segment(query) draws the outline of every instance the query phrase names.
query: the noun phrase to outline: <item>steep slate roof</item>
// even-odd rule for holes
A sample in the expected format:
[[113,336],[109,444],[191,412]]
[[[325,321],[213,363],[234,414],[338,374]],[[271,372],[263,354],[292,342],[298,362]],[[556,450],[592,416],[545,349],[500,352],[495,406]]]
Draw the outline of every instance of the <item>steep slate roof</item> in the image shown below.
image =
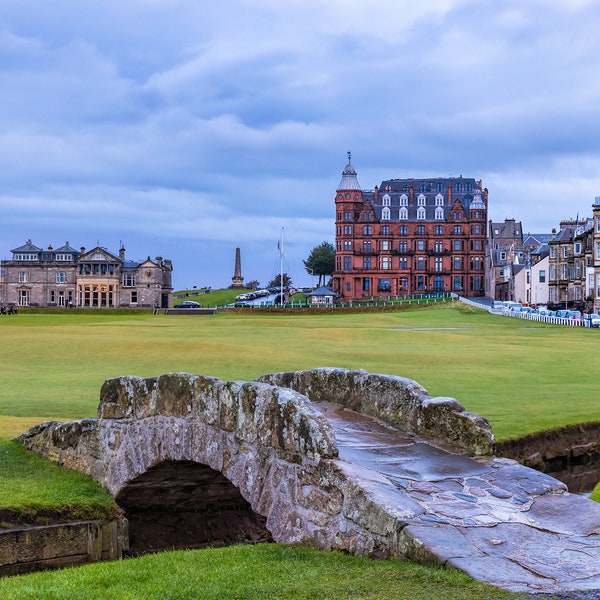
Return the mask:
[[42,249],[32,244],[31,240],[29,238],[24,245],[20,247],[11,250],[12,253],[34,253],[41,252]]
[[[399,211],[402,205],[400,200],[403,196],[407,197],[407,220],[417,220],[418,199],[421,195],[425,197],[425,220],[435,221],[436,207],[436,197],[440,194],[443,198],[441,206],[444,218],[439,221],[448,220],[456,201],[460,202],[463,210],[476,209],[485,210],[485,204],[482,198],[483,192],[480,187],[481,182],[473,178],[453,177],[446,178],[397,179],[383,180],[377,192],[373,191],[363,191],[363,200],[371,202],[377,219],[381,220],[384,200],[389,201],[386,205],[391,209],[389,221],[399,221]],[[449,186],[452,190],[451,203],[449,205],[448,191]],[[410,196],[410,190],[411,186],[413,190],[413,198],[411,203]],[[461,191],[455,190],[457,184],[461,185]],[[419,191],[424,187],[426,191]]]
[[54,250],[55,253],[69,253],[77,255],[81,253],[80,252],[70,246],[68,240],[63,246]]
[[[503,222],[491,223],[492,235],[493,239],[513,239],[522,237],[522,226],[521,222],[517,222],[513,219],[508,219]],[[497,229],[499,233],[494,233]]]
[[545,258],[549,253],[549,248],[547,243],[541,243],[540,245],[535,248],[536,249],[531,250],[530,255],[534,256],[538,256],[538,254],[541,258]]
[[305,294],[307,296],[338,296],[338,294],[329,288],[327,288],[322,286],[309,293]]
[[554,238],[555,234],[551,233],[534,234],[528,233],[525,238],[523,243],[524,247],[537,247],[541,245],[546,244]]

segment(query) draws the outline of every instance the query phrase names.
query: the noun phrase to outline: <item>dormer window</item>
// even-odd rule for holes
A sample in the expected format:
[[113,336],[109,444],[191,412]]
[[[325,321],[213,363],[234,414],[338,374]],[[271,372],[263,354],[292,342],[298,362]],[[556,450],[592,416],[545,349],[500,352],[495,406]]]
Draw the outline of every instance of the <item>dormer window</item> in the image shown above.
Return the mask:
[[403,206],[403,207],[400,208],[399,213],[399,219],[402,220],[407,220],[408,218],[408,212],[407,208]]
[[400,206],[407,206],[408,204],[408,197],[406,194],[402,194],[400,197]]
[[418,206],[425,206],[426,197],[422,194],[420,194],[417,199],[417,202]]
[[390,208],[386,207],[385,206],[382,210],[382,214],[381,216],[382,220],[390,220]]
[[435,198],[435,205],[438,206],[443,206],[444,203],[444,199],[442,194],[437,194]]
[[422,206],[420,206],[417,210],[417,219],[420,220],[424,220],[426,216],[425,212],[425,208]]
[[437,220],[441,220],[444,218],[444,214],[443,209],[441,206],[437,206],[435,210],[435,219]]
[[390,206],[390,201],[391,199],[389,195],[387,194],[386,193],[383,197],[383,206],[385,207]]

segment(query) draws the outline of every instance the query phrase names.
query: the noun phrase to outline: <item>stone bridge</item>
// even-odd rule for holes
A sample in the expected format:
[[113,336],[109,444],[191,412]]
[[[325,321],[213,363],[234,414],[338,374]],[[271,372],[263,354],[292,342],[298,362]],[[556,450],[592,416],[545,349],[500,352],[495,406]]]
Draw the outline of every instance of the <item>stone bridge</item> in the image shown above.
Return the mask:
[[453,398],[429,396],[424,388],[406,378],[327,368],[266,375],[254,382],[224,381],[201,375],[169,373],[155,378],[119,377],[103,383],[98,418],[67,423],[49,422],[34,427],[18,438],[26,447],[68,467],[90,474],[113,494],[129,520],[131,545],[135,551],[270,539],[281,542],[309,542],[323,549],[337,549],[375,557],[397,557],[454,566],[476,578],[514,591],[545,592],[600,588],[600,505],[568,492],[559,481],[510,460],[494,457],[494,439],[488,421],[467,411]]

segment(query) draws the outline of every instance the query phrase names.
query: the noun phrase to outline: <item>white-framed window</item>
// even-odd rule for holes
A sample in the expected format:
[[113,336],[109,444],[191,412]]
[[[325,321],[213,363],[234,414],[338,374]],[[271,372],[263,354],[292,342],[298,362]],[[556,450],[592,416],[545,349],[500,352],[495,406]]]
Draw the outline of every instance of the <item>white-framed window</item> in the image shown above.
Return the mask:
[[72,254],[59,253],[55,255],[56,262],[57,261],[71,261],[73,258]]
[[443,209],[441,206],[437,206],[435,210],[435,219],[437,220],[441,220],[444,218],[444,214]]
[[600,242],[597,242],[597,259],[599,259],[600,261]]
[[28,272],[19,272],[19,283],[25,283],[29,281],[29,276]]
[[402,194],[400,197],[400,206],[404,206],[402,207],[408,206],[408,197],[406,194]]
[[420,206],[425,206],[426,200],[426,199],[425,195],[421,194],[420,194],[417,199],[417,205]]
[[408,209],[404,206],[400,208],[399,213],[399,219],[402,220],[407,220],[408,218]]
[[549,248],[549,252],[550,258],[554,259],[555,257],[555,248],[554,246],[550,246]]
[[426,212],[424,207],[423,206],[419,206],[417,210],[417,219],[420,220],[424,220],[426,217]]
[[550,265],[549,268],[549,275],[550,281],[555,281],[556,279],[556,265]]
[[60,271],[56,273],[56,283],[66,283],[67,280],[66,273],[65,271]]
[[391,248],[391,244],[390,240],[382,240],[381,243],[381,250],[390,250]]
[[14,255],[14,260],[31,261],[35,261],[39,260],[39,258],[38,254],[30,253],[20,253]]
[[442,194],[437,194],[435,198],[435,205],[438,206],[443,206],[444,203],[444,199]]
[[127,273],[123,275],[123,287],[135,287],[135,274],[131,273]]
[[386,206],[382,210],[382,220],[390,220],[390,208]]
[[567,258],[568,256],[568,250],[567,246],[563,246],[562,248],[563,250],[563,258]]
[[392,261],[391,257],[385,256],[381,258],[381,268],[385,270],[390,270],[392,265]]
[[19,306],[29,306],[29,290],[19,290],[18,303]]
[[391,199],[389,195],[387,194],[386,193],[383,197],[383,206],[386,207],[390,206],[390,201]]
[[506,252],[500,252],[500,260],[504,261],[505,259],[506,261]]

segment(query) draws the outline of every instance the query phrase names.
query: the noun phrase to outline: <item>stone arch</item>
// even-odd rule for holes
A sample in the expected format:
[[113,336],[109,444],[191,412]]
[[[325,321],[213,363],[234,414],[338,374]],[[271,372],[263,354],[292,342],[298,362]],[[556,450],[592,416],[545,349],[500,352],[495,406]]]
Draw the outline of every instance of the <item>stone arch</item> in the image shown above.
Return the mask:
[[[227,478],[255,512],[266,519],[266,527],[276,541],[297,541],[314,538],[321,525],[311,504],[298,504],[298,491],[307,488],[307,496],[320,485],[319,460],[337,457],[337,446],[332,429],[326,418],[312,406],[309,400],[293,390],[256,382],[224,382],[211,377],[181,373],[169,373],[156,378],[123,377],[107,380],[101,389],[98,419],[89,419],[67,423],[48,422],[34,427],[20,438],[27,448],[40,452],[66,466],[90,474],[117,498],[136,479],[161,464],[187,462],[203,465]],[[332,513],[340,512],[341,506],[336,506]]]
[[152,467],[122,488],[116,497],[117,504],[124,510],[129,526],[129,555],[178,548],[192,549],[240,543],[268,541],[272,539],[266,525],[266,519],[254,511],[235,486],[219,472],[205,465],[189,461],[165,461]]

